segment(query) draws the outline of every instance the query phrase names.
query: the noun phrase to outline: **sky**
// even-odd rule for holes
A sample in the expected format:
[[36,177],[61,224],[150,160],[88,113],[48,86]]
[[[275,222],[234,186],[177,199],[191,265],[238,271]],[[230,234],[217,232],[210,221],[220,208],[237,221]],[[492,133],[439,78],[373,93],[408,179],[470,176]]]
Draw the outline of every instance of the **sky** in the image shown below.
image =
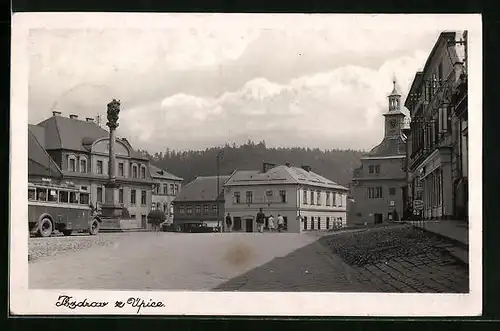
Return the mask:
[[265,140],[268,147],[350,148],[367,150],[381,141],[383,134],[383,115],[388,106],[387,96],[392,90],[394,77],[402,96],[402,104],[416,71],[421,70],[440,32],[432,29],[404,28],[379,30],[372,28],[335,29],[312,25],[307,27],[281,28],[262,28],[258,26],[237,26],[233,28],[180,26],[175,28],[30,29],[28,48],[29,62],[28,116],[30,124],[36,124],[52,115],[53,109],[62,112],[62,116],[76,114],[82,119],[100,114],[105,120],[107,103],[114,98],[121,100],[118,136],[127,137],[134,147],[154,152],[176,149],[203,149],[219,145]]

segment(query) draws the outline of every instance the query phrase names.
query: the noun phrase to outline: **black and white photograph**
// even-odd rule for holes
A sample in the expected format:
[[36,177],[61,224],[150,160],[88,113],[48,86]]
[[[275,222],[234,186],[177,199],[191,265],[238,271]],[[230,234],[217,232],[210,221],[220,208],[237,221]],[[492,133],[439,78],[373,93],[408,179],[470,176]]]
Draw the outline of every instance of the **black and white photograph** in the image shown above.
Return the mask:
[[213,14],[165,14],[45,13],[13,16],[11,131],[11,220],[10,298],[13,314],[301,315],[350,316],[476,316],[481,314],[482,268],[481,126],[482,116],[481,15]]

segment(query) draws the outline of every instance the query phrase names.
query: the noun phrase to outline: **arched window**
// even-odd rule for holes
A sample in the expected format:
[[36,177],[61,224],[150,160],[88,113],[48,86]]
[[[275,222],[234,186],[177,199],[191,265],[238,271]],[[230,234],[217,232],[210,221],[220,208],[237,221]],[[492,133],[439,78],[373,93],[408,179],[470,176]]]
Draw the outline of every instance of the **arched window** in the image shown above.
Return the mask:
[[77,165],[76,162],[76,156],[74,155],[68,155],[68,171],[71,172],[76,172]]
[[135,164],[132,164],[132,177],[134,178],[138,178],[138,168],[137,164],[133,163]]
[[143,165],[141,165],[141,178],[144,179],[146,178],[146,167]]
[[84,156],[80,156],[79,167],[79,171],[82,173],[86,173],[87,171],[87,163],[88,165],[87,158]]

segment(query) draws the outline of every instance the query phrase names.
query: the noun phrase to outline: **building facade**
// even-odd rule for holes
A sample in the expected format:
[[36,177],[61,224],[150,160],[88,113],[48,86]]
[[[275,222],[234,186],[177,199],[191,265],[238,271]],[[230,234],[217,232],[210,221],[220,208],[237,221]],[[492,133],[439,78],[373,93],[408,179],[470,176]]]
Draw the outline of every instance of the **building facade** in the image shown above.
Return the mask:
[[183,179],[155,166],[150,164],[149,169],[152,178],[154,182],[152,190],[152,202],[151,206],[152,210],[160,210],[164,212],[166,216],[166,223],[173,223],[174,219],[174,208],[173,201],[180,192]]
[[[105,201],[105,191],[104,186],[108,178],[109,133],[94,123],[91,117],[81,121],[75,114],[64,118],[60,112],[53,112],[53,116],[32,127],[31,132],[37,132],[37,139],[39,143],[61,171],[65,180],[73,183],[82,189],[90,192],[92,205],[99,209],[101,204]],[[121,204],[128,212],[133,220],[131,227],[147,228],[147,215],[151,208],[153,182],[149,169],[149,160],[134,150],[128,141],[124,138],[118,138],[115,145],[116,159],[116,182],[120,185],[117,189],[116,199],[115,203]]]
[[466,45],[466,41],[456,41],[461,35],[456,32],[442,32],[435,44],[421,72],[417,72],[405,103],[411,114],[411,128],[408,138],[408,185],[409,189],[408,200],[413,212],[426,219],[465,219],[468,202],[467,195],[467,152],[468,148],[467,119],[467,78],[465,65],[466,53],[460,44]]
[[396,87],[396,81],[393,81],[394,87],[392,92],[388,97],[389,104],[387,112],[383,114],[385,119],[384,126],[384,136],[382,142],[376,146],[366,155],[361,158],[361,166],[354,170],[351,187],[350,206],[348,223],[353,225],[366,224],[376,224],[393,220],[394,212],[401,217],[405,208],[404,200],[406,181],[405,163],[406,159],[406,138],[403,132],[406,121],[406,115],[401,105],[401,96]]
[[222,226],[222,221],[225,212],[224,207],[224,200],[223,185],[230,177],[226,175],[222,175],[217,181],[217,176],[201,176],[197,177],[192,181],[185,185],[182,190],[173,201],[174,209],[174,224],[181,226],[187,223],[199,223],[204,222],[210,227]]
[[230,213],[233,218],[233,231],[240,232],[257,232],[256,215],[261,207],[265,214],[267,227],[267,219],[271,214],[276,220],[279,213],[285,219],[285,231],[296,233],[311,230],[326,230],[346,224],[346,199],[348,189],[313,172],[310,167],[305,166],[301,168],[288,165],[282,165],[276,166],[272,164],[264,163],[262,170],[246,171],[235,171],[228,180],[224,186],[225,211]]

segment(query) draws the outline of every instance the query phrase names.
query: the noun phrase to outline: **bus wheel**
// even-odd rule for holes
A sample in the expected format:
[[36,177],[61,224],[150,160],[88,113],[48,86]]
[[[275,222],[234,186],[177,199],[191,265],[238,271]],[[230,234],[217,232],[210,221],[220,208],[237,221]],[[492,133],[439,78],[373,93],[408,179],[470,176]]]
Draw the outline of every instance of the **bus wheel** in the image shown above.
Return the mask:
[[89,230],[89,234],[92,235],[97,235],[99,231],[99,222],[95,219],[91,221]]
[[40,222],[39,226],[38,233],[41,237],[48,237],[52,234],[53,228],[51,220],[48,218],[43,218]]
[[72,230],[62,230],[63,235],[66,236],[70,236],[72,234]]

